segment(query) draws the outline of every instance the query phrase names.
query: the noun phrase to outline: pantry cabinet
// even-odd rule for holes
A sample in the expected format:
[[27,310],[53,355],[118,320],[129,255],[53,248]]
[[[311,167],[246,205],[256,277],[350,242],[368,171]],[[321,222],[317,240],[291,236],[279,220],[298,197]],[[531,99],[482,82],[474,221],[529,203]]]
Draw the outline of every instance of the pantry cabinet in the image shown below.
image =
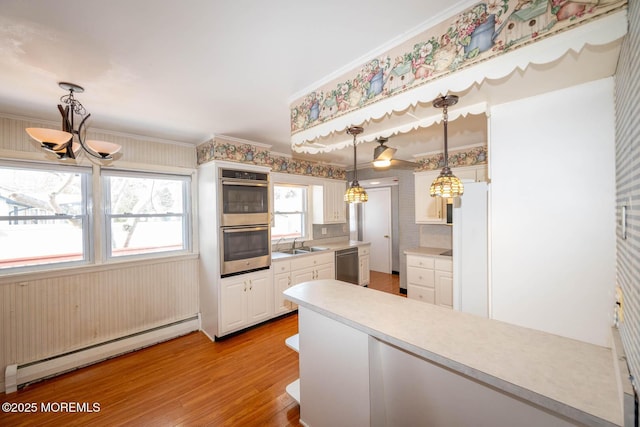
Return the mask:
[[346,182],[335,180],[325,180],[322,184],[313,186],[313,224],[320,224],[346,223],[346,204],[344,200],[344,196],[346,189]]
[[271,274],[269,270],[240,275],[221,279],[220,290],[220,323],[219,327],[221,335],[259,323],[272,317],[273,310],[272,299],[272,288]]

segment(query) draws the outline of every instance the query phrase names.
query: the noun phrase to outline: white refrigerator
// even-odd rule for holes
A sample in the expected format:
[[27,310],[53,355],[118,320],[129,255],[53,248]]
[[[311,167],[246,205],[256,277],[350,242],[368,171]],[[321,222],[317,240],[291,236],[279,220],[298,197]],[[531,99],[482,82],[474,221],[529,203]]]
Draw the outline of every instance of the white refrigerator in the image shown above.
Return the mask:
[[488,274],[488,184],[484,182],[464,182],[464,194],[453,202],[453,215],[452,245],[453,253],[453,309],[485,317],[490,317],[490,296]]

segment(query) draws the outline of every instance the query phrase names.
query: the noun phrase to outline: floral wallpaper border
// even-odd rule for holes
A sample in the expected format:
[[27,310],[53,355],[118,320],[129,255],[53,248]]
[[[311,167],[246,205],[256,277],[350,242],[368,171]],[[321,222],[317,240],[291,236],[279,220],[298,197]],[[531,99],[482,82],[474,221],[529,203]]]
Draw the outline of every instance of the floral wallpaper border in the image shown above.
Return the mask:
[[[346,180],[346,170],[340,167],[309,161],[292,159],[287,157],[274,155],[267,149],[248,144],[223,141],[219,141],[213,140],[199,145],[196,149],[198,165],[216,160],[220,160],[271,167],[272,171],[277,172],[311,176],[323,178],[330,178],[342,180]],[[449,152],[448,161],[450,167],[460,167],[486,164],[488,159],[487,146],[482,146]],[[444,157],[443,153],[417,158],[415,171],[440,170],[444,165]]]
[[286,173],[311,176],[323,178],[329,178],[342,180],[346,179],[346,170],[340,167],[314,162],[294,159],[282,156],[274,155],[267,149],[249,144],[224,141],[218,141],[214,140],[204,143],[196,147],[197,161],[198,165],[216,160],[222,160],[271,167],[273,172]]
[[[487,163],[488,155],[486,146],[482,146],[458,151],[450,152],[448,155],[448,165],[451,167],[459,167],[479,165]],[[444,154],[442,153],[426,157],[421,158],[417,160],[418,166],[414,171],[421,171],[438,170],[444,167]]]
[[494,57],[626,7],[627,0],[491,0],[478,3],[448,21],[443,22],[390,50],[381,56],[373,59],[346,75],[329,83],[297,100],[290,107],[290,123],[292,135],[386,98],[419,86],[477,63]]

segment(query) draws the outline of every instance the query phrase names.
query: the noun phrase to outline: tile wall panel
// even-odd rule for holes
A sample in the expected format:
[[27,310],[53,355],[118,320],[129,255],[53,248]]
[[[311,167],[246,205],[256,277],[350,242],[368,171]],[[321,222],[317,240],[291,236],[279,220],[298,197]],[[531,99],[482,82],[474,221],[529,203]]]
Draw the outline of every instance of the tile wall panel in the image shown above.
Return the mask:
[[[640,387],[640,151],[640,104],[637,99],[640,92],[640,37],[640,5],[636,0],[628,3],[629,31],[623,43],[616,76],[616,147],[617,227],[617,283],[623,289],[624,317],[620,327],[622,338],[636,390]],[[622,239],[620,218],[623,204],[629,206],[627,217],[628,223],[627,228],[628,236],[626,240]]]

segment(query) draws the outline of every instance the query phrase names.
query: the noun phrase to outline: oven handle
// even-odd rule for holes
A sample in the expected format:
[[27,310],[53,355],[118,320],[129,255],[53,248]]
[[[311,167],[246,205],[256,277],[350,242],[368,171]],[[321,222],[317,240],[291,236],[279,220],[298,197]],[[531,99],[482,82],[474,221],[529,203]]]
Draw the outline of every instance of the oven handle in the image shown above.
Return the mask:
[[222,228],[222,232],[225,233],[233,233],[257,231],[263,231],[268,230],[268,227],[253,227],[249,226],[251,227],[242,227]]
[[269,184],[262,181],[256,181],[234,180],[223,180],[221,181],[222,185],[246,186],[251,187],[267,187],[268,185]]

